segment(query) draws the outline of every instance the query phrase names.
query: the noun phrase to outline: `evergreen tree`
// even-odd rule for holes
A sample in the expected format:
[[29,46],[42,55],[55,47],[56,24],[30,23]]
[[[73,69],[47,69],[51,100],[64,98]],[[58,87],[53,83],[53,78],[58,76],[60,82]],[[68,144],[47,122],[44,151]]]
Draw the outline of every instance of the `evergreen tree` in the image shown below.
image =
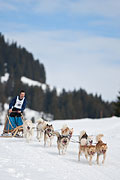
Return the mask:
[[114,104],[115,115],[119,117],[120,117],[120,91],[118,97],[117,95],[117,100]]

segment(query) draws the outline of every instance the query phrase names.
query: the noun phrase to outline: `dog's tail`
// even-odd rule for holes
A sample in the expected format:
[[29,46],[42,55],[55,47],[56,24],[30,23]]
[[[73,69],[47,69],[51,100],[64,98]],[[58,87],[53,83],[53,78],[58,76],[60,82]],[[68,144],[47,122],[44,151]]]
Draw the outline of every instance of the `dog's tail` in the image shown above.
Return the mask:
[[41,118],[37,120],[37,123],[42,123],[44,120]]
[[84,136],[83,135],[87,134],[86,133],[86,131],[84,130],[80,132],[79,140],[80,139]]
[[101,141],[101,138],[105,135],[101,134],[99,134],[96,136],[96,140],[97,142]]
[[60,133],[58,131],[54,131],[54,133],[52,133],[58,137],[60,136]]

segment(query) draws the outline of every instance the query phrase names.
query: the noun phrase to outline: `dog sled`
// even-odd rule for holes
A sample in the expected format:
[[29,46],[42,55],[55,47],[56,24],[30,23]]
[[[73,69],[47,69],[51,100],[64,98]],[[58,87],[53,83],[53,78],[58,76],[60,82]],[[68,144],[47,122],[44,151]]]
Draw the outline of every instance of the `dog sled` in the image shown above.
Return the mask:
[[17,115],[19,114],[17,112],[13,112],[16,114],[14,116],[10,114],[9,116],[9,113],[6,117],[3,131],[3,135],[2,133],[0,137],[23,137],[23,124],[24,118],[23,120],[23,115],[21,114]]

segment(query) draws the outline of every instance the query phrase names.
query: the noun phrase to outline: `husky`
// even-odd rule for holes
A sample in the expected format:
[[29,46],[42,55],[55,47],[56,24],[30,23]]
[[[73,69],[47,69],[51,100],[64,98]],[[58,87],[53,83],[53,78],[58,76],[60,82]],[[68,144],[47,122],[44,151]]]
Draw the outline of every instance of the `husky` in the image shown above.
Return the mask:
[[96,152],[96,146],[91,144],[93,143],[93,136],[88,136],[86,132],[87,131],[82,130],[84,131],[81,131],[79,138],[80,145],[79,146],[78,160],[80,161],[80,157],[81,153],[84,153],[85,156],[88,161],[88,156],[89,158],[89,165],[92,165],[92,159]]
[[37,138],[39,141],[40,142],[43,136],[44,132],[45,129],[47,124],[46,121],[44,121],[41,117],[37,122],[37,127],[36,125],[37,133]]
[[107,150],[108,149],[107,144],[103,143],[104,142],[100,139],[105,135],[102,134],[100,134],[96,136],[96,140],[97,142],[96,147],[97,157],[96,162],[97,160],[97,164],[99,164],[99,156],[102,155],[103,155],[103,159],[102,163],[104,164],[106,158],[106,154]]
[[46,146],[46,143],[49,139],[49,143],[51,147],[52,145],[52,140],[54,137],[54,129],[52,125],[47,124],[44,130],[44,146]]
[[27,142],[31,142],[29,141],[31,140],[33,136],[34,128],[33,124],[31,120],[27,120],[23,122],[23,137],[27,139],[26,140]]
[[80,144],[79,148],[78,159],[80,162],[80,156],[82,152],[84,153],[87,160],[88,160],[88,156],[89,158],[89,165],[92,165],[92,159],[96,152],[96,146],[94,145],[82,145]]
[[62,135],[61,136],[59,132],[55,132],[55,133],[57,137],[57,146],[59,154],[60,155],[62,151],[62,154],[65,154],[67,150],[68,145],[70,141],[70,137],[68,136]]

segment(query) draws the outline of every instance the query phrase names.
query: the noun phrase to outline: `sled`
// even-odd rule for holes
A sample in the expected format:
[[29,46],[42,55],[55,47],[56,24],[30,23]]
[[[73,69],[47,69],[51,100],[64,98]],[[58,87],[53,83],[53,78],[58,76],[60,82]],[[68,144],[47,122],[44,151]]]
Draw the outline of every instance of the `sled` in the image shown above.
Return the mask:
[[3,133],[0,137],[7,137],[5,138],[10,137],[23,137],[23,124],[24,118],[23,120],[23,116],[22,113],[20,117],[14,116],[16,117],[12,117],[8,115],[6,117],[4,128]]

